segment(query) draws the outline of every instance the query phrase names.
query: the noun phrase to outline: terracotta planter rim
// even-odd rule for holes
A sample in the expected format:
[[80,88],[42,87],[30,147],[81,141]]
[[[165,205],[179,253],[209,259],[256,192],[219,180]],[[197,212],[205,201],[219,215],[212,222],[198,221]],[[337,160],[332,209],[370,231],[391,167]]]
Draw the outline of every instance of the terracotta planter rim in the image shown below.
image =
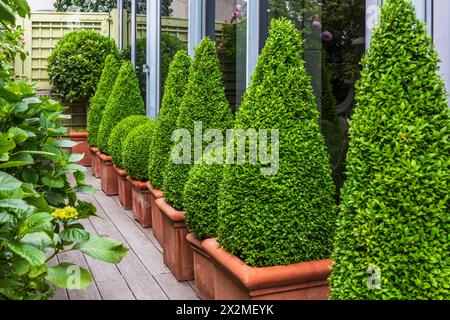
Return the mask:
[[131,183],[132,183],[133,187],[134,187],[141,191],[149,191],[147,186],[147,182],[145,182],[137,180],[134,179],[129,176],[127,176],[127,180]]
[[175,222],[180,222],[184,223],[185,212],[183,211],[179,211],[172,207],[170,204],[166,203],[165,198],[158,198],[160,199],[156,199],[155,203],[160,209],[163,214],[168,217],[170,221]]
[[150,182],[147,182],[147,187],[155,198],[156,199],[158,199],[164,197],[164,195],[163,191],[153,188]]
[[120,168],[114,164],[113,165],[113,166],[119,176],[123,177],[127,177],[127,172],[123,169]]
[[252,291],[287,285],[294,283],[321,281],[328,278],[331,270],[332,259],[327,259],[323,260],[298,263],[285,266],[259,267],[252,267],[247,265],[237,257],[227,252],[224,248],[220,247],[217,239],[207,239],[202,242],[203,247],[207,254],[223,268],[225,272],[237,280],[243,286]]
[[97,154],[102,161],[106,162],[110,162],[112,161],[112,157],[103,153],[99,152]]
[[72,138],[86,138],[88,137],[88,133],[85,131],[69,131],[69,137]]

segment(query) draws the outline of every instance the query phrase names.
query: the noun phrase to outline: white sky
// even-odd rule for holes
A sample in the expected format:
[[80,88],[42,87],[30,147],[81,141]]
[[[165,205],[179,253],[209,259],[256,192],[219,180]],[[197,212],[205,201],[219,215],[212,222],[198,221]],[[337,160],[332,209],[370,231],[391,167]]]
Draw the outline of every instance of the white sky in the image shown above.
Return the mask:
[[27,2],[29,3],[31,10],[31,11],[50,10],[54,10],[53,3],[55,1],[51,0],[28,0]]

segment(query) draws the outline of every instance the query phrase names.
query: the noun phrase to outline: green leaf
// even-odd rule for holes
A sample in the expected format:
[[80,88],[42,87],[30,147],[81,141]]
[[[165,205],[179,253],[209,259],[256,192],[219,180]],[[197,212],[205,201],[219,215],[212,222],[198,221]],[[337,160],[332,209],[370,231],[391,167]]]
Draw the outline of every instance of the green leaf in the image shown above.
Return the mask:
[[11,127],[8,132],[12,137],[16,144],[17,143],[21,143],[27,140],[28,139],[28,135],[26,131],[17,127]]
[[8,243],[7,245],[9,249],[29,262],[31,266],[39,266],[45,263],[45,256],[44,252],[31,245],[22,243]]
[[74,264],[64,262],[52,267],[47,268],[47,274],[46,279],[54,284],[59,287],[69,289],[86,289],[93,280],[91,276],[88,271]]
[[27,260],[17,255],[16,254],[13,258],[13,266],[17,275],[21,276],[27,273],[30,269],[30,265]]
[[7,134],[1,133],[0,136],[0,154],[6,153],[16,147],[16,145],[13,139]]
[[82,154],[71,154],[68,159],[68,162],[73,163],[75,163],[81,161],[84,157],[86,155]]
[[26,224],[27,232],[51,231],[52,229],[51,221],[53,221],[53,217],[50,213],[44,212],[40,212],[30,215],[24,222],[25,226]]
[[54,141],[53,144],[55,147],[62,148],[72,148],[72,147],[77,145],[79,143],[69,140],[56,140],[58,141]]
[[99,190],[89,185],[81,185],[83,186],[76,187],[75,186],[74,191],[78,193],[89,194],[94,194],[98,192]]
[[0,191],[11,191],[20,188],[22,184],[23,183],[11,175],[7,173],[0,171]]
[[60,238],[65,241],[70,242],[84,242],[90,239],[90,233],[85,230],[76,228],[66,228],[59,234]]
[[90,240],[86,242],[81,245],[80,250],[84,253],[96,259],[111,263],[119,263],[126,254],[128,249],[123,246],[119,241],[112,239],[104,237],[92,236]]
[[15,24],[15,17],[14,13],[11,8],[2,1],[0,0],[0,20],[3,21],[8,22],[12,24]]
[[0,207],[3,208],[10,208],[24,210],[24,211],[29,210],[34,208],[28,204],[28,203],[21,199],[14,199],[10,198],[8,199],[4,199],[0,200]]
[[48,186],[52,188],[64,188],[64,180],[62,177],[52,178],[46,176],[41,179],[43,184]]

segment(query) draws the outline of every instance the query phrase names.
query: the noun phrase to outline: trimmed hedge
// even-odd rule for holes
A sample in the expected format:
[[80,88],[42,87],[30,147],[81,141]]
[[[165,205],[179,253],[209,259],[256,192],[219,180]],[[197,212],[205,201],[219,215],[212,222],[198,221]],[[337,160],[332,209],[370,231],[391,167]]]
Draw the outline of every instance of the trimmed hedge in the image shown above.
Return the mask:
[[121,67],[118,76],[103,114],[98,135],[97,147],[105,154],[110,154],[108,144],[110,135],[114,127],[122,120],[131,115],[145,115],[145,106],[140,94],[138,80],[132,64],[130,61],[125,61]]
[[347,161],[347,180],[344,184],[333,257],[335,261],[330,279],[332,299],[450,299],[450,226],[449,201],[450,179],[450,113],[444,84],[439,74],[438,56],[423,22],[416,18],[415,9],[409,0],[387,0],[382,8],[379,24],[374,31],[370,48],[362,62],[363,68],[362,75],[357,85],[357,107],[350,123],[350,140]]
[[185,220],[189,230],[195,233],[196,237],[200,239],[214,238],[218,236],[217,232],[218,226],[218,206],[219,188],[223,172],[223,165],[202,163],[193,166],[189,173],[189,177],[184,189]]
[[181,103],[186,89],[189,76],[189,69],[191,62],[189,55],[185,50],[180,50],[175,56],[173,61],[170,66],[168,76],[165,87],[165,93],[162,102],[160,113],[155,124],[155,132],[153,136],[150,151],[148,171],[149,179],[153,187],[157,189],[162,189],[164,169],[170,157],[170,153],[172,144],[172,133],[176,128],[176,123]]
[[137,127],[144,124],[149,118],[145,116],[141,115],[135,115],[128,117],[119,122],[119,124],[114,127],[109,138],[109,148],[110,154],[112,158],[113,163],[120,168],[124,167],[123,166],[123,159],[122,155],[124,142],[131,131]]
[[154,130],[154,122],[152,119],[148,119],[146,123],[137,127],[131,131],[125,140],[123,146],[123,170],[124,168],[132,179],[143,181],[148,181],[147,173],[147,169],[149,152],[149,148]]
[[[177,128],[182,128],[189,131],[193,140],[194,134],[194,121],[202,121],[203,133],[208,129],[219,129],[224,130],[231,127],[233,117],[225,95],[222,79],[219,60],[217,56],[215,43],[208,38],[204,38],[195,51],[195,56],[190,68],[190,73],[188,85],[182,102],[177,121]],[[170,158],[164,173],[163,189],[167,202],[180,211],[184,208],[183,199],[184,186],[187,180],[189,171],[193,164],[175,164]],[[194,155],[193,148],[191,148],[191,159],[194,160]]]
[[[268,39],[259,59],[251,84],[246,93],[236,118],[235,129],[279,129],[279,170],[273,175],[263,175],[261,169],[267,165],[248,163],[249,155],[247,146],[246,155],[247,162],[242,165],[226,165],[220,191],[219,208],[219,231],[220,243],[226,250],[242,259],[247,265],[259,267],[289,264],[326,258],[331,255],[336,218],[336,206],[333,198],[335,190],[332,178],[328,152],[318,124],[319,116],[310,78],[304,66],[304,62],[302,58],[303,46],[302,36],[292,23],[284,19],[277,20],[273,18]],[[268,137],[269,144],[267,148],[269,153],[272,148]]]
[[91,146],[97,146],[97,140],[98,132],[104,109],[107,103],[119,71],[121,62],[115,55],[109,55],[106,59],[102,74],[95,93],[90,102],[88,117],[88,141]]
[[54,92],[70,102],[79,101],[88,101],[94,93],[102,73],[106,57],[111,54],[119,59],[120,53],[114,41],[91,30],[77,30],[63,36],[57,43],[48,59],[48,72],[50,81]]

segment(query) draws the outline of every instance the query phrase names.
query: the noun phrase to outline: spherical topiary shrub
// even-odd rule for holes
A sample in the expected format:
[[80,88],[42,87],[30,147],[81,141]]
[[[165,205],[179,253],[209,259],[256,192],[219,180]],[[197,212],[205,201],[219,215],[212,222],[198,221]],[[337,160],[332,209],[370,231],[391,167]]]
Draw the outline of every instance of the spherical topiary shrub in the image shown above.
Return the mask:
[[154,122],[151,118],[146,123],[133,129],[128,135],[123,144],[123,167],[127,172],[131,178],[141,181],[147,181],[148,179],[147,169],[149,153],[149,149],[154,129]]
[[91,146],[97,146],[97,140],[98,132],[104,109],[107,103],[119,71],[121,61],[114,55],[109,55],[106,59],[102,74],[95,93],[90,102],[88,117],[88,141]]
[[[198,121],[202,123],[202,131],[204,132],[209,129],[215,129],[224,130],[231,127],[232,121],[232,114],[225,95],[220,68],[220,64],[216,52],[216,47],[213,41],[205,37],[195,51],[195,56],[190,68],[190,74],[186,92],[183,98],[177,121],[177,128],[181,128],[186,130],[190,133],[192,140],[192,146],[194,139],[194,122]],[[183,196],[184,186],[187,180],[189,171],[194,161],[194,148],[191,148],[191,163],[176,164],[172,158],[169,159],[164,173],[163,190],[167,202],[177,209],[180,210],[184,208],[183,201]]]
[[218,206],[219,188],[223,172],[223,165],[215,164],[201,163],[193,166],[189,173],[189,177],[186,183],[184,193],[185,220],[189,230],[195,233],[196,237],[202,240],[204,239],[217,237],[218,221]]
[[87,101],[94,93],[102,73],[106,57],[111,54],[119,58],[120,54],[118,48],[113,40],[103,36],[92,30],[78,30],[70,33],[61,38],[57,43],[48,59],[48,72],[50,81],[52,85],[53,92],[71,102],[76,101]]
[[358,84],[356,97],[357,107],[350,123],[349,148],[347,159],[347,180],[344,184],[333,257],[335,261],[330,279],[331,299],[450,299],[450,220],[449,201],[450,179],[450,114],[444,83],[439,75],[438,57],[424,24],[416,18],[415,9],[409,0],[387,0],[383,6],[378,26],[374,32],[370,48],[362,63],[364,67]]
[[145,115],[145,106],[139,91],[139,87],[137,77],[132,64],[128,60],[122,64],[122,65],[102,117],[98,134],[97,143],[98,148],[104,153],[109,154],[109,148],[108,144],[110,135],[114,127],[122,120],[131,115]]
[[155,189],[162,189],[164,169],[170,157],[170,152],[172,144],[172,133],[176,128],[176,123],[180,107],[187,85],[189,74],[189,68],[191,63],[191,59],[185,50],[181,50],[175,56],[173,61],[170,66],[169,73],[165,87],[165,93],[162,102],[160,113],[155,124],[155,132],[152,139],[148,173],[150,182]]
[[128,135],[132,130],[141,125],[146,124],[144,123],[150,119],[148,117],[141,115],[134,115],[124,119],[117,124],[112,131],[108,142],[110,154],[112,158],[113,163],[120,168],[123,168],[123,157],[122,157],[124,141],[125,141]]
[[[305,68],[302,57],[303,43],[301,35],[292,23],[283,19],[272,21],[268,40],[260,56],[251,84],[244,97],[243,102],[236,117],[235,128],[245,130],[253,128],[261,138],[260,129],[279,129],[278,143],[271,144],[272,136],[276,137],[276,132],[269,132],[268,143],[268,155],[273,154],[273,172],[262,172],[263,168],[267,169],[268,165],[259,163],[249,164],[250,148],[245,149],[246,164],[225,165],[219,200],[219,231],[220,243],[226,250],[242,259],[248,265],[261,267],[265,266],[284,265],[301,262],[329,258],[331,254],[336,214],[336,207],[333,197],[335,190],[327,150],[318,124],[319,116],[310,78]],[[276,163],[276,146],[279,146],[278,167]]]

